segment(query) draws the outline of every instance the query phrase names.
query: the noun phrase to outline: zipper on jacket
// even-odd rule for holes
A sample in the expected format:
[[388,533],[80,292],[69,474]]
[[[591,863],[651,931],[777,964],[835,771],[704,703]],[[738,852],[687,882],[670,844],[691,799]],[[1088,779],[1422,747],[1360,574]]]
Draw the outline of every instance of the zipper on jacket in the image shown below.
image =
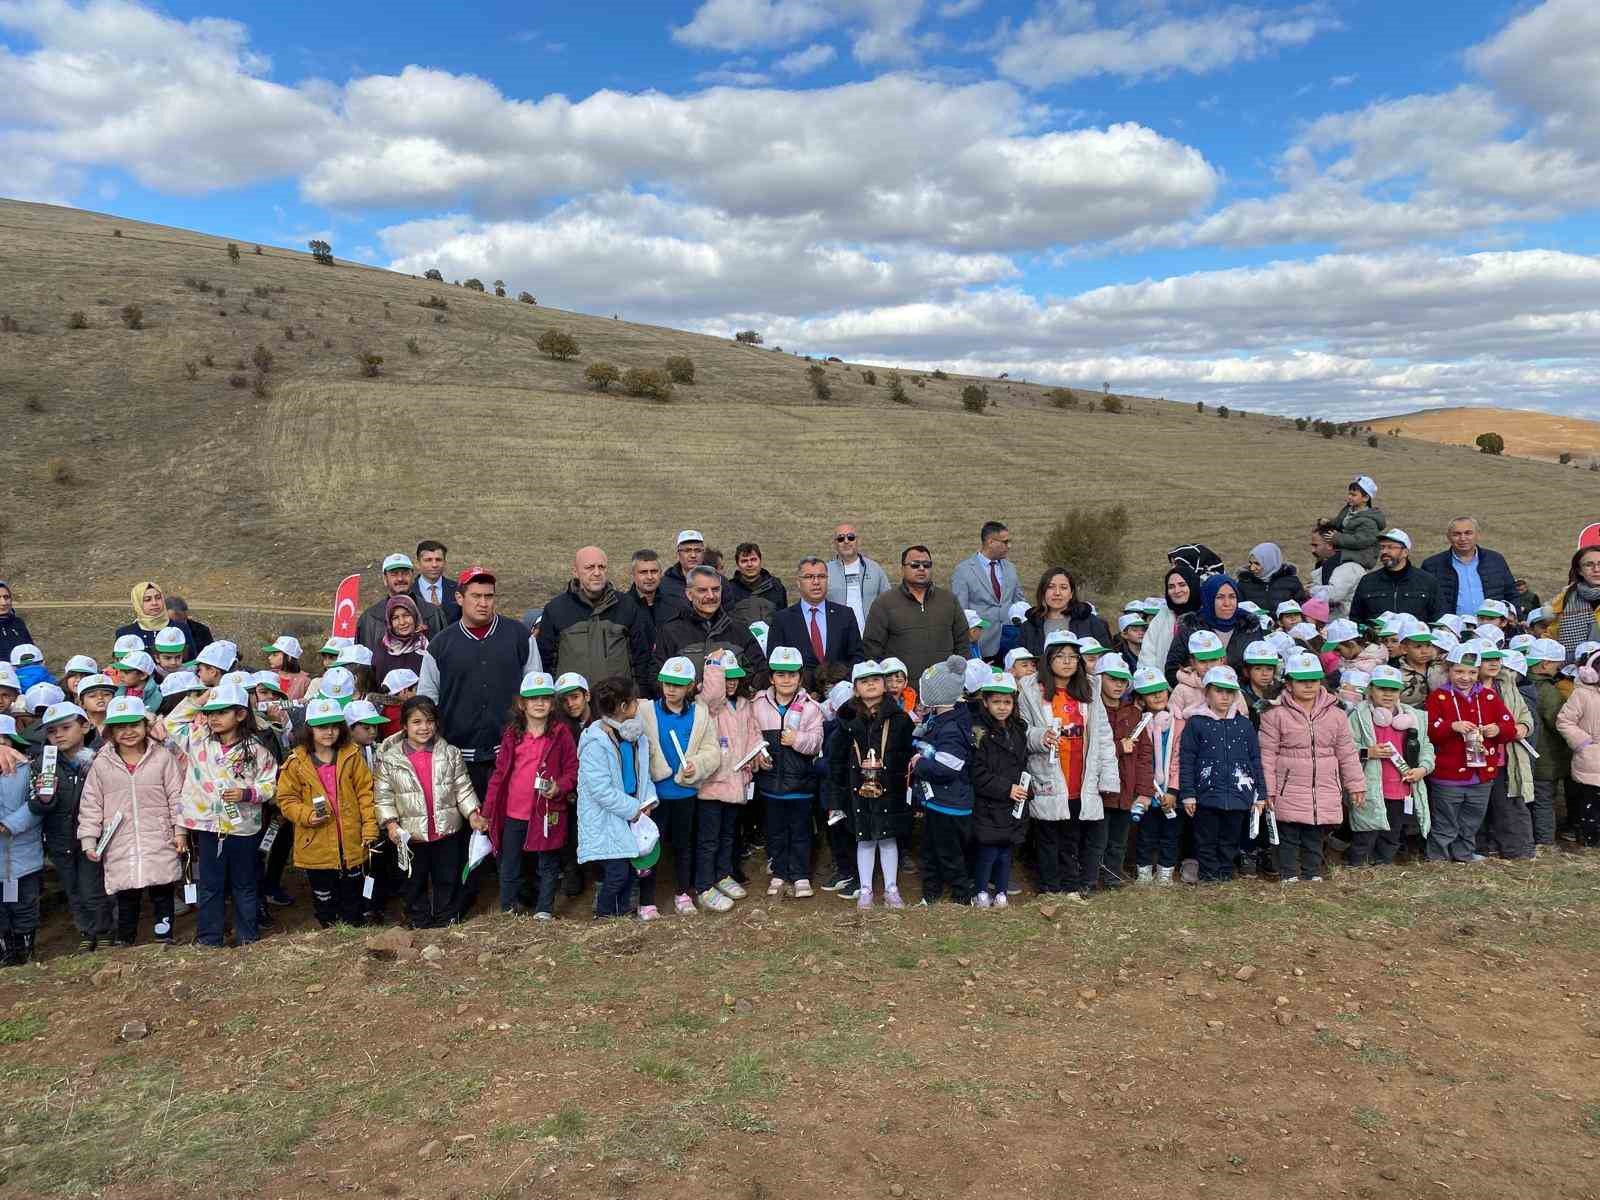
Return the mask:
[[[136,775],[138,767],[143,765],[143,759],[128,775],[130,800],[133,819],[133,830],[137,871],[140,889],[145,888],[144,875],[142,838],[140,832],[139,811],[137,792]],[[148,749],[145,758],[149,755]]]

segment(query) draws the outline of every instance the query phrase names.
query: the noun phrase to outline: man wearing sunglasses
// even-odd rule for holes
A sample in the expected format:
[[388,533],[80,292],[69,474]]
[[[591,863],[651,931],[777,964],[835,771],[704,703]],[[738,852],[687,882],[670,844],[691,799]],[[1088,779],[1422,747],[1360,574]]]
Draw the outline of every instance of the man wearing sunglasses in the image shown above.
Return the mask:
[[853,523],[840,523],[833,534],[835,557],[827,563],[828,584],[827,599],[833,603],[847,606],[854,614],[859,631],[864,631],[868,612],[878,596],[889,591],[890,586],[886,573],[880,564],[861,553],[861,541]]
[[899,588],[881,594],[871,606],[863,639],[866,655],[875,660],[893,656],[905,662],[913,687],[924,669],[953,655],[966,659],[970,633],[964,610],[952,593],[932,584],[932,555],[926,546],[913,545],[901,553],[902,582]]

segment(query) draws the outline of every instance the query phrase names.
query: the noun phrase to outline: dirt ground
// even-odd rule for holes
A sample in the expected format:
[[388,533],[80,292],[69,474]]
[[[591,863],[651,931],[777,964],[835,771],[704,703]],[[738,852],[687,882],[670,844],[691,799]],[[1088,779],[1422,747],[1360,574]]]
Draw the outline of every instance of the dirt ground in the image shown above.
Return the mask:
[[1107,1195],[1594,1197],[1600,1190],[1600,855],[1562,853],[1528,864],[1345,870],[1318,886],[1245,881],[1207,889],[1124,889],[1081,906],[1027,897],[1007,912],[940,907],[860,914],[850,902],[744,900],[730,913],[641,924],[588,921],[589,898],[565,902],[557,922],[482,915],[453,930],[420,932],[399,962],[369,952],[370,930],[299,931],[305,900],[286,912],[288,925],[248,950],[144,947],[89,955],[58,954],[0,977],[0,1067],[10,1095],[0,1135],[0,1195],[99,1195],[114,1200],[200,1196],[565,1197],[1065,1197]]

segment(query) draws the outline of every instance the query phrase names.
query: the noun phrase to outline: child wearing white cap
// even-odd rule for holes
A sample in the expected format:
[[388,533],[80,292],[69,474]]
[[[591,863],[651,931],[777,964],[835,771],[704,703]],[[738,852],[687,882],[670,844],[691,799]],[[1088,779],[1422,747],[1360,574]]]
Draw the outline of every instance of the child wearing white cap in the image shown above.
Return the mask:
[[882,866],[885,903],[892,908],[904,908],[897,881],[900,840],[909,837],[913,813],[903,784],[912,754],[912,720],[887,696],[883,666],[870,659],[852,667],[852,697],[838,709],[837,727],[829,749],[829,777],[833,810],[845,812],[856,839],[857,907],[863,910],[873,907],[875,870]]
[[1519,653],[1503,651],[1498,645],[1483,648],[1479,671],[1479,683],[1496,691],[1511,714],[1516,727],[1515,739],[1505,745],[1505,765],[1491,787],[1484,827],[1488,849],[1495,849],[1503,859],[1532,859],[1535,855],[1531,807],[1534,797],[1532,761],[1522,742],[1536,733],[1536,720],[1519,686],[1519,676],[1506,667],[1509,659],[1526,668],[1526,660]]
[[[0,966],[24,965],[32,960],[40,912],[40,897],[45,858],[40,815],[29,803],[34,781],[31,766],[24,765],[0,777],[0,877],[7,893],[0,903]],[[6,735],[14,737],[14,719],[7,715],[0,717]]]
[[139,697],[123,696],[112,699],[106,712],[106,744],[96,754],[86,777],[80,801],[77,835],[86,858],[102,863],[106,891],[116,901],[115,945],[131,945],[135,940],[144,899],[148,896],[155,916],[154,935],[158,941],[171,943],[175,884],[183,876],[180,856],[188,851],[188,834],[179,822],[182,810],[183,771],[176,753],[151,737],[147,712]]
[[1565,647],[1555,639],[1539,638],[1525,652],[1535,690],[1534,713],[1537,729],[1534,739],[1539,756],[1534,765],[1534,802],[1530,807],[1536,851],[1556,845],[1556,830],[1554,812],[1556,794],[1568,778],[1572,751],[1556,728],[1557,718],[1567,698],[1558,684],[1560,670],[1566,659]]
[[295,749],[284,764],[278,782],[277,803],[285,819],[293,824],[293,863],[307,874],[314,916],[320,926],[327,929],[339,921],[358,926],[364,920],[363,883],[366,849],[378,836],[373,776],[364,756],[351,737],[341,704],[329,697],[314,697],[307,702]]
[[1266,802],[1267,790],[1257,732],[1247,716],[1237,711],[1239,685],[1233,669],[1221,664],[1207,669],[1202,681],[1206,708],[1191,714],[1185,723],[1179,746],[1179,794],[1185,812],[1192,821],[1198,883],[1223,882],[1234,878],[1236,860],[1246,832],[1246,819],[1252,808],[1259,812]]
[[299,639],[285,633],[263,648],[266,668],[278,674],[284,694],[290,701],[298,702],[304,698],[311,684],[311,676],[302,668],[303,649]]
[[502,737],[486,793],[483,814],[499,866],[499,899],[501,912],[519,911],[523,868],[531,856],[536,872],[536,894],[533,910],[535,919],[552,920],[561,871],[562,853],[571,834],[570,817],[577,781],[577,749],[568,726],[554,717],[555,681],[547,672],[531,672],[523,677],[510,721]]
[[1569,775],[1566,781],[1569,820],[1583,845],[1592,847],[1600,844],[1600,649],[1584,649],[1594,643],[1584,643],[1578,648],[1585,651],[1578,657],[1573,692],[1557,716],[1557,730],[1571,749]]
[[1407,831],[1414,829],[1425,841],[1431,826],[1425,778],[1434,767],[1434,751],[1426,730],[1426,713],[1400,700],[1405,683],[1401,670],[1385,665],[1373,671],[1365,698],[1347,717],[1365,777],[1364,803],[1350,805],[1351,844],[1345,860],[1349,866],[1391,865],[1405,844]]
[[[694,699],[696,674],[691,659],[675,655],[664,662],[657,675],[661,698],[639,703],[639,713],[650,748],[652,779],[659,804],[654,819],[660,828],[664,850],[671,849],[675,884],[674,909],[682,917],[696,912],[694,892],[695,821],[699,783],[716,772],[722,761],[713,719],[706,705]],[[647,921],[660,916],[655,897],[659,865],[639,875],[639,917]],[[743,898],[744,889],[735,883],[726,891],[719,885],[701,896],[701,908],[719,912],[730,910],[735,899]],[[716,687],[726,687],[719,667]]]
[[[798,647],[774,646],[767,657],[772,682],[751,701],[752,718],[765,746],[753,783],[766,808],[767,854],[772,867],[767,896],[776,897],[785,892],[800,900],[814,895],[810,880],[811,831],[818,784],[813,762],[822,749],[822,715],[820,705],[801,687],[802,655]],[[707,883],[716,873],[704,863],[696,884]]]
[[999,671],[979,689],[980,706],[975,722],[984,735],[976,739],[970,768],[974,799],[973,836],[976,848],[974,907],[1008,907],[1013,854],[1024,841],[1028,822],[1027,805],[1031,790],[1027,725],[1016,711],[1017,682],[1007,674]]
[[1106,711],[1116,749],[1119,791],[1102,793],[1106,816],[1107,839],[1100,880],[1101,887],[1116,888],[1123,882],[1128,839],[1136,811],[1142,816],[1154,793],[1153,750],[1149,739],[1142,736],[1143,711],[1135,699],[1128,662],[1121,654],[1113,653],[1105,655],[1097,665],[1099,700]]
[[1505,766],[1504,744],[1515,737],[1515,724],[1511,714],[1494,690],[1479,683],[1481,648],[1477,642],[1462,642],[1447,654],[1447,684],[1429,694],[1427,702],[1428,732],[1435,749],[1435,768],[1429,778],[1431,827],[1426,850],[1429,861],[1480,862],[1485,857],[1477,853],[1476,839],[1486,813],[1494,780]]

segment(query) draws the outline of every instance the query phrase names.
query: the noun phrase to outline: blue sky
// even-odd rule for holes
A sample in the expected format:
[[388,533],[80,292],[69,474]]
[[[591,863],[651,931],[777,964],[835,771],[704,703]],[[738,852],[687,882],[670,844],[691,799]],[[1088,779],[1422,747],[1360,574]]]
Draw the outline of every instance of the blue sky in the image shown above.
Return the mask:
[[720,333],[752,326],[791,350],[1096,386],[1285,411],[1361,416],[1449,404],[1504,403],[1594,414],[1600,295],[1594,197],[1600,190],[1600,5],[1572,0],[1531,3],[1212,3],[1207,0],[712,0],[589,7],[480,3],[467,18],[406,1],[309,5],[0,0],[0,192],[288,246],[325,235],[339,255],[407,271],[502,279],[549,304]]

